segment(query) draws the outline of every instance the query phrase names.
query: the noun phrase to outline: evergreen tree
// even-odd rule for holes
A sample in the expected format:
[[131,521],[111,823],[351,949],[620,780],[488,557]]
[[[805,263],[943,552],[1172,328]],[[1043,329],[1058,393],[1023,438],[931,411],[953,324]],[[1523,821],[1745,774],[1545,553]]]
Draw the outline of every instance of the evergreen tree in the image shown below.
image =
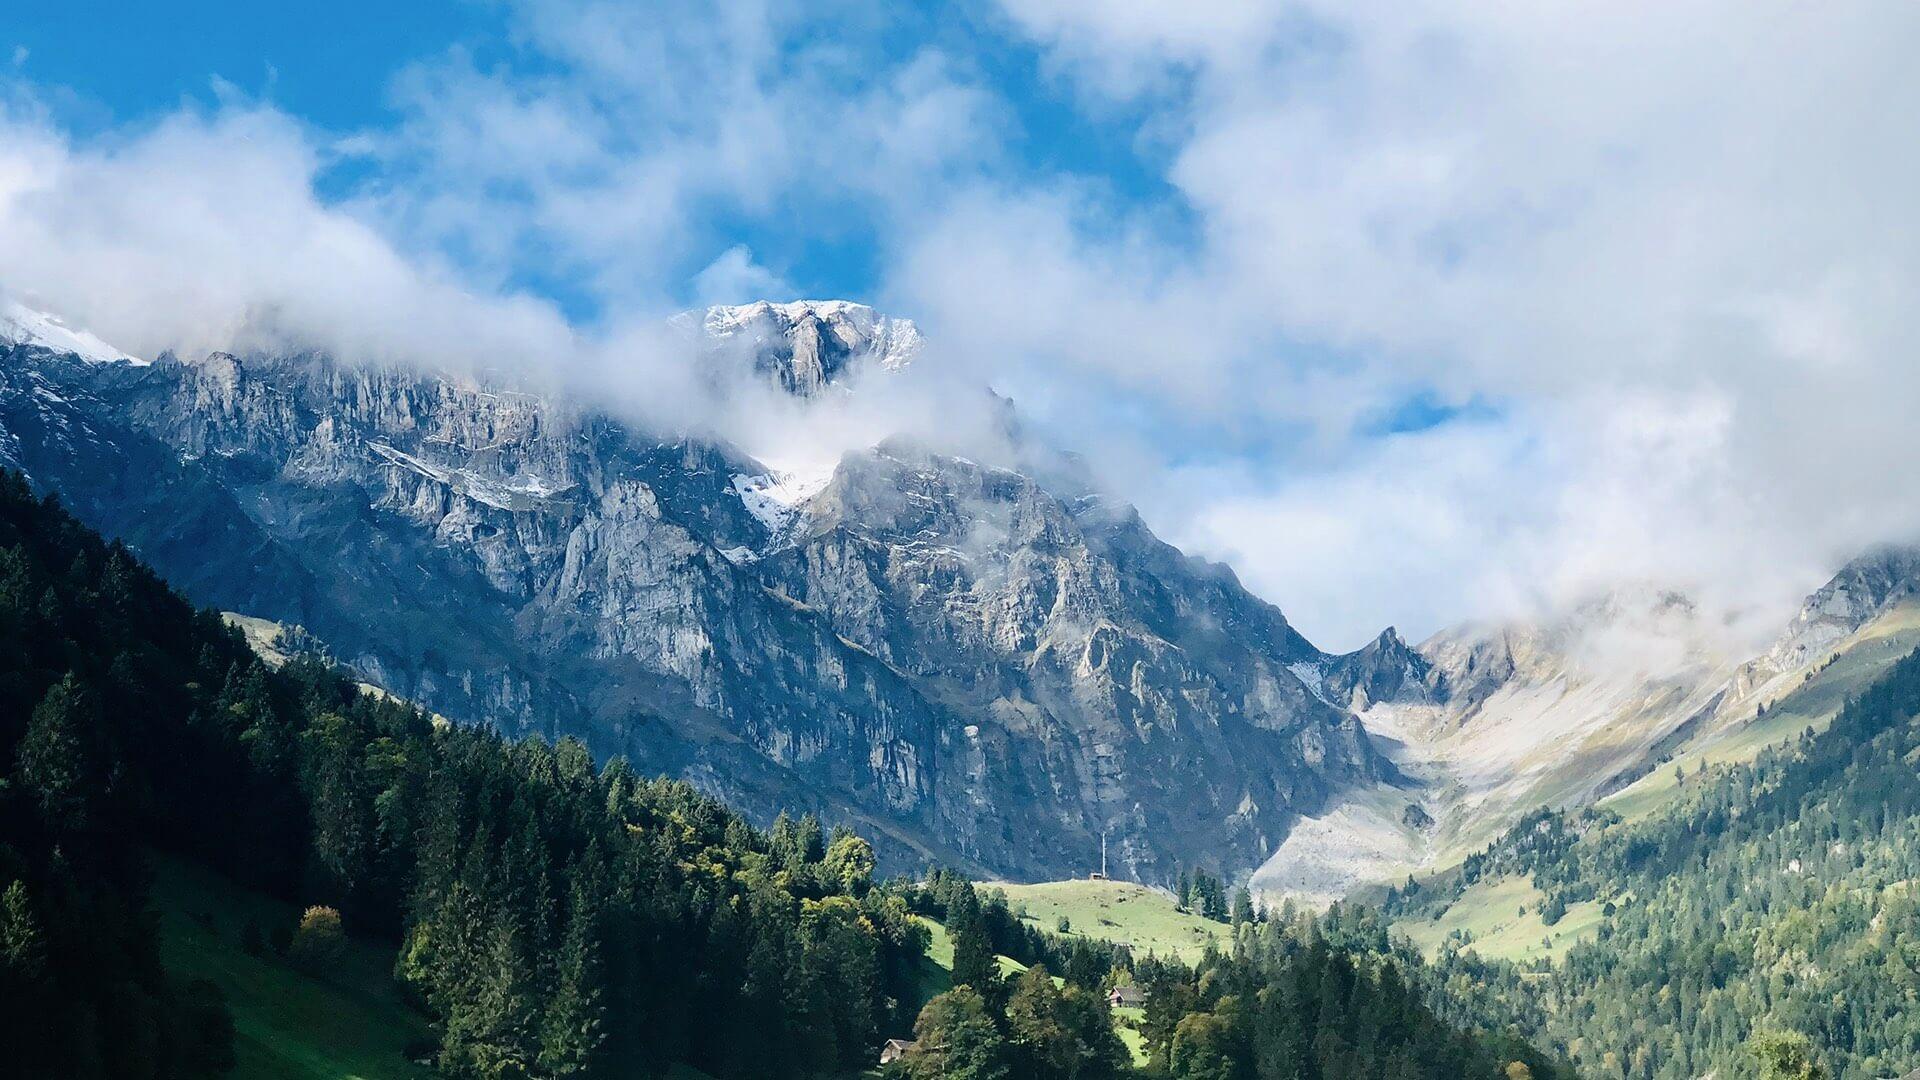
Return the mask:
[[553,991],[547,1003],[541,1025],[539,1062],[542,1072],[551,1077],[571,1077],[592,1074],[606,1041],[597,919],[594,898],[584,882],[575,884],[570,900],[568,918],[557,961]]
[[100,783],[88,744],[98,725],[94,700],[71,672],[50,688],[35,709],[18,749],[17,775],[23,790],[32,798],[43,822],[58,832],[84,833],[92,823],[90,803]]
[[1230,915],[1230,922],[1237,927],[1253,920],[1255,916],[1255,911],[1252,897],[1250,891],[1247,887],[1243,886],[1236,890],[1233,897]]
[[31,906],[24,882],[15,878],[0,895],[0,983],[14,993],[22,993],[43,975],[46,957],[46,939]]
[[1000,982],[997,960],[981,909],[970,888],[961,894],[962,898],[949,913],[948,931],[954,950],[952,977],[955,986],[970,986],[989,1001],[997,995]]

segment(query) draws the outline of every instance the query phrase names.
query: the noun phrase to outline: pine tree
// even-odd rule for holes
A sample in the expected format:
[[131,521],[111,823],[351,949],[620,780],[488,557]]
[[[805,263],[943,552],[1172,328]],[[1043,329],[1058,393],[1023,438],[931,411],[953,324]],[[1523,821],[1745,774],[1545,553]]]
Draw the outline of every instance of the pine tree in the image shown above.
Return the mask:
[[541,1027],[539,1062],[542,1070],[552,1077],[580,1076],[592,1073],[606,1039],[597,918],[591,893],[581,884],[576,884],[571,896],[566,927],[556,964],[554,989],[545,1006]]
[[0,895],[0,984],[19,990],[39,979],[45,967],[47,945],[44,932],[33,912],[30,900],[24,883],[15,878]]
[[92,697],[71,672],[50,688],[35,708],[17,752],[17,772],[21,786],[32,799],[44,822],[58,832],[85,832],[91,823],[90,803],[99,785],[88,744],[98,722]]
[[954,986],[970,986],[988,1000],[993,1000],[999,988],[998,962],[976,898],[970,887],[957,894],[958,900],[948,912],[948,932],[954,947],[952,978]]
[[441,1061],[455,1073],[469,1074],[481,1080],[515,1080],[526,1075],[536,1060],[534,988],[530,963],[520,940],[521,931],[511,913],[497,913],[492,920],[480,969],[469,973],[465,985],[447,1014]]

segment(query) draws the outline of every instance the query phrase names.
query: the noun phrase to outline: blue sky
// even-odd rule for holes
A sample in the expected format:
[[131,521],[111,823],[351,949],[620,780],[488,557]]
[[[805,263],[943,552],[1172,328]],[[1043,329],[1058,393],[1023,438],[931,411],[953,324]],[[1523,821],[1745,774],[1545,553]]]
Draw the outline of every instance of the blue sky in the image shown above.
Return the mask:
[[[396,100],[395,81],[411,69],[429,68],[456,54],[476,68],[534,78],[565,71],[568,63],[529,43],[522,17],[504,3],[485,2],[247,4],[230,2],[158,4],[83,2],[30,5],[5,24],[17,71],[45,89],[45,99],[74,134],[110,137],[188,108],[213,109],[232,97],[271,106],[331,137],[385,131],[405,123],[409,108]],[[1089,116],[1068,80],[1044,72],[1041,49],[1006,32],[1005,20],[984,7],[935,5],[882,12],[876,5],[837,5],[844,20],[782,43],[790,54],[825,46],[844,48],[839,28],[853,26],[865,39],[843,80],[851,88],[876,56],[942,48],[995,93],[1005,170],[1037,176],[1060,175],[1094,187],[1117,205],[1152,216],[1169,236],[1189,226],[1178,192],[1163,176],[1168,149],[1141,135],[1142,108],[1110,103]],[[745,244],[779,278],[809,295],[873,298],[879,277],[876,237],[856,200],[833,205],[799,223],[783,209],[716,207],[704,224],[716,245]],[[606,298],[583,295],[568,273],[534,259],[516,267],[512,283],[555,299],[574,319],[596,319]],[[350,198],[358,186],[385,182],[376,164],[355,158],[336,163],[319,177],[323,193]],[[689,278],[706,264],[694,256],[678,268]],[[682,284],[679,298],[692,301],[691,285]]]
[[115,125],[172,112],[183,99],[212,100],[212,79],[223,79],[251,94],[266,97],[316,124],[342,130],[389,123],[396,118],[387,101],[387,82],[402,65],[459,44],[482,51],[504,47],[505,11],[496,5],[465,2],[398,4],[351,0],[334,2],[169,4],[75,0],[67,3],[19,4],[5,20],[9,46],[27,48],[26,68],[34,78],[75,91],[71,114],[78,124]]
[[919,7],[868,0],[657,2],[534,0],[394,5],[330,4],[14,4],[0,33],[0,283],[134,350],[205,349],[264,334],[371,359],[521,365],[601,381],[623,371],[636,402],[662,398],[646,331],[678,308],[768,296],[848,296],[918,320],[944,373],[991,383],[1183,546],[1225,559],[1324,643],[1354,645],[1390,621],[1412,636],[1458,618],[1538,611],[1625,579],[1669,581],[1737,607],[1777,609],[1861,543],[1920,532],[1920,503],[1854,466],[1903,449],[1914,402],[1920,151],[1902,119],[1920,99],[1920,7],[1876,0],[1835,13],[1784,0],[1632,3],[1553,12],[1488,0],[1198,0],[1162,5],[993,0]]

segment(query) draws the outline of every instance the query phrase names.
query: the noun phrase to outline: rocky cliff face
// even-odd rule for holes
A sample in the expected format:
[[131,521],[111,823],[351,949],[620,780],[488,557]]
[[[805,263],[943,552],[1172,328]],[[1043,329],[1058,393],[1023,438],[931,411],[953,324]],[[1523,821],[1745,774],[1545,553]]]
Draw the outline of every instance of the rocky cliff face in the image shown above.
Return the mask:
[[1889,545],[1864,554],[1848,562],[1826,585],[1809,596],[1798,613],[1767,652],[1750,663],[1742,672],[1742,690],[1758,687],[1775,675],[1794,671],[1824,659],[1834,648],[1883,613],[1920,595],[1920,549]]
[[838,633],[907,674],[930,696],[969,718],[956,762],[970,779],[1002,778],[1001,790],[981,781],[969,791],[970,814],[988,818],[1009,786],[1022,797],[1062,807],[1047,828],[1070,865],[1106,827],[1113,832],[1115,864],[1150,877],[1167,866],[1154,848],[1177,852],[1224,850],[1258,858],[1280,840],[1290,811],[1316,805],[1350,780],[1387,775],[1354,718],[1310,693],[1287,664],[1318,655],[1273,608],[1250,597],[1224,569],[1188,559],[1154,538],[1133,512],[1085,492],[1063,497],[1024,475],[891,444],[844,460],[830,484],[807,504],[808,522],[764,564],[770,581],[830,621]]
[[[1393,777],[1352,715],[1309,687],[1298,672],[1326,659],[1223,569],[1191,560],[1156,540],[1133,513],[1082,488],[926,452],[902,441],[848,457],[825,485],[795,484],[722,444],[635,430],[586,408],[491,383],[348,365],[321,356],[211,356],[197,362],[93,363],[32,341],[0,354],[0,453],[105,531],[121,535],[201,602],[310,629],[367,679],[449,716],[517,733],[580,733],[600,752],[630,754],[641,768],[682,774],[764,818],[785,805],[863,824],[895,866],[933,859],[1020,877],[1083,872],[1106,829],[1119,865],[1148,881],[1170,876],[1176,863],[1250,867],[1336,791]],[[919,345],[912,325],[848,304],[760,305],[705,314],[708,360],[744,359],[776,384],[802,397],[911,360]]]

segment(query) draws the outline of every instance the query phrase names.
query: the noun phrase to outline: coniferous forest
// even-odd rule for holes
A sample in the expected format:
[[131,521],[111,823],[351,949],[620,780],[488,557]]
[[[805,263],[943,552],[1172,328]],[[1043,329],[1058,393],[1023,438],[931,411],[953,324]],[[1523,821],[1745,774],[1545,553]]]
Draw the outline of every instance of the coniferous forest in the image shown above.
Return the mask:
[[[723,1079],[845,1075],[871,1066],[885,1037],[919,1037],[899,1066],[916,1077],[1107,1077],[1131,1068],[1102,992],[1120,980],[1148,987],[1150,1069],[1175,1078],[1508,1076],[1513,1065],[1554,1076],[1546,1059],[1435,986],[1416,994],[1387,955],[1351,952],[1310,920],[1241,923],[1235,950],[1186,967],[1032,929],[958,875],[937,872],[924,882],[875,882],[873,849],[855,834],[784,816],[762,831],[681,782],[639,777],[621,760],[597,766],[579,742],[507,741],[485,731],[440,723],[309,658],[270,671],[216,613],[195,610],[122,546],[102,540],[12,472],[0,476],[0,989],[14,1032],[6,1063],[20,1075],[86,1078],[215,1076],[233,1066],[233,1023],[217,986],[174,979],[162,965],[148,893],[153,858],[178,859],[308,910],[284,950],[321,950],[341,934],[391,948],[394,977],[437,1036],[422,1052],[443,1075],[475,1078],[650,1076],[686,1064]],[[948,922],[956,939],[951,989],[925,1000],[927,917]],[[1002,979],[996,955],[1032,965],[1020,979]]]

